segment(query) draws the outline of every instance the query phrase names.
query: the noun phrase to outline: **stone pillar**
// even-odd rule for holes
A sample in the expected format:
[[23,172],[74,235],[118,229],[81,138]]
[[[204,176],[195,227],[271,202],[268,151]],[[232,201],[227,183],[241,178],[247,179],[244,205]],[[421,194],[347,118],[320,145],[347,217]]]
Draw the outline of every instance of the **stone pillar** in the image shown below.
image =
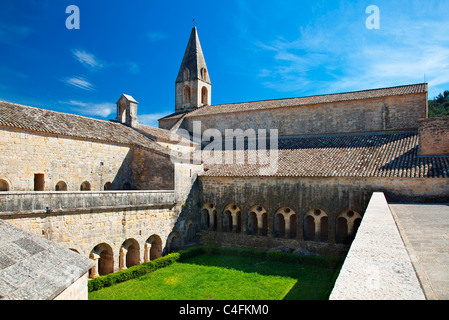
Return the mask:
[[122,270],[127,269],[126,264],[126,258],[127,250],[125,248],[121,247],[119,253],[119,270]]
[[149,256],[150,251],[150,247],[151,245],[146,242],[144,246],[144,263],[149,262],[150,260],[150,254]]
[[313,217],[314,219],[315,230],[314,241],[320,241],[321,227],[321,222],[319,218]]
[[89,277],[89,278],[93,279],[94,278],[99,277],[98,270],[98,264],[100,257],[101,256],[95,253],[91,253],[89,256],[90,259],[94,260],[95,264],[91,269],[91,271]]
[[285,229],[285,233],[284,237],[287,239],[291,238],[290,237],[290,230],[291,228],[290,223],[291,223],[290,219],[290,215],[286,217],[284,216]]

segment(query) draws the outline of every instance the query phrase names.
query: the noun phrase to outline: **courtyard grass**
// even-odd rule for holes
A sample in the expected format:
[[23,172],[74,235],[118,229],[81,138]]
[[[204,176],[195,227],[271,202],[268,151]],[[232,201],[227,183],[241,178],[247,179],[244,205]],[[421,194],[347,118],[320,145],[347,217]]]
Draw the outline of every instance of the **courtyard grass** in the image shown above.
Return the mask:
[[210,299],[219,300],[262,300],[303,299],[314,300],[327,299],[333,284],[335,269],[306,265],[273,261],[251,257],[247,257],[224,255],[211,255],[201,254],[194,257],[188,258],[137,278],[95,291],[89,293],[89,300],[206,300]]

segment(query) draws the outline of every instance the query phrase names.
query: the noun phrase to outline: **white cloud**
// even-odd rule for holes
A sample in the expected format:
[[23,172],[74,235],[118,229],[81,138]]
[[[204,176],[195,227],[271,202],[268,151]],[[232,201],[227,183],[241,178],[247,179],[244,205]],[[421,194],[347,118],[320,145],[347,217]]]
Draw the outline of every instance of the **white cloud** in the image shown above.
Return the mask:
[[75,76],[77,77],[72,77],[61,80],[65,83],[70,86],[72,86],[85,90],[90,91],[94,90],[94,85],[90,83],[87,79],[81,76]]
[[160,113],[146,114],[138,115],[139,123],[140,124],[149,126],[154,127],[159,127],[158,120],[159,119],[171,113],[169,112],[162,113],[164,112]]
[[137,63],[133,62],[128,62],[128,71],[133,74],[136,74],[140,72],[141,71],[139,65]]
[[75,50],[71,50],[74,57],[84,66],[90,70],[96,70],[104,67],[106,63],[100,60],[99,60],[96,56],[81,49],[73,49]]
[[[363,13],[351,10],[342,10],[330,12],[332,19],[326,14],[304,26],[300,27],[298,35],[290,40],[280,36],[267,43],[258,43],[258,47],[271,55],[271,63],[264,66],[258,73],[264,86],[282,92],[289,92],[299,95],[309,92],[313,94],[340,92],[423,82],[425,77],[429,85],[429,97],[434,96],[445,87],[449,89],[449,42],[446,36],[449,29],[449,21],[443,17],[444,13],[414,16],[409,11],[400,13],[405,8],[397,8],[386,4],[381,7],[381,22],[379,30],[369,30],[364,27]],[[359,20],[353,18],[361,15]],[[423,4],[414,2],[416,6]],[[416,13],[421,12],[416,8]]]
[[100,103],[84,102],[73,100],[68,101],[59,101],[61,103],[73,106],[70,109],[75,112],[83,115],[92,116],[97,116],[105,118],[111,114],[116,110],[116,104],[112,103],[104,102],[106,103]]

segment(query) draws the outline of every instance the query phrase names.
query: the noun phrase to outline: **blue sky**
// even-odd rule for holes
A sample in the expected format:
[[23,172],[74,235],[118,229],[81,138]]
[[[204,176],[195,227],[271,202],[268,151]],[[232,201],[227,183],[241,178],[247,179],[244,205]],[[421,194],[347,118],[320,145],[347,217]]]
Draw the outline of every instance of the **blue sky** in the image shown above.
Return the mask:
[[[173,112],[175,99],[175,81],[192,26],[192,18],[196,20],[199,35],[212,83],[212,104],[274,99],[343,92],[424,82],[429,82],[429,98],[449,88],[449,0],[387,1],[374,0],[368,1],[295,0],[269,1],[262,0],[192,1],[172,1],[36,0],[1,0],[0,5],[0,99],[27,105],[93,117],[106,120],[115,118],[115,103],[123,92],[132,96],[139,102],[138,112],[140,123],[157,126],[157,119]],[[67,29],[65,22],[69,15],[65,12],[68,5],[77,5],[80,11],[80,29]],[[365,11],[369,5],[377,5],[380,13],[379,29],[367,29],[365,23],[369,15]]]

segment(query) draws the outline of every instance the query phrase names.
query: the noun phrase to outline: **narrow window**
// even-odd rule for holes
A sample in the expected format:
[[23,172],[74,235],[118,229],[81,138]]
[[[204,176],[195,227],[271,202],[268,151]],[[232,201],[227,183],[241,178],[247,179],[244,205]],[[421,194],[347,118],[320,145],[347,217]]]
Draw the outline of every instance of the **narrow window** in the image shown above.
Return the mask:
[[201,101],[203,105],[208,104],[208,91],[206,87],[202,87],[201,93],[202,91],[202,97]]
[[184,85],[183,94],[183,99],[184,103],[190,103],[191,99],[190,87],[186,85],[185,87]]
[[45,183],[45,181],[44,174],[35,174],[34,177],[34,191],[44,191]]

